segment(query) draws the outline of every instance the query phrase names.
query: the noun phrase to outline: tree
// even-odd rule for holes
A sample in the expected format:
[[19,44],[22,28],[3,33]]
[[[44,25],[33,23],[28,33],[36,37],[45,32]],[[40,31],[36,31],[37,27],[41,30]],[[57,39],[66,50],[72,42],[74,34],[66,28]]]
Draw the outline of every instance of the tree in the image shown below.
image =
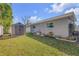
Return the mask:
[[22,16],[22,20],[24,24],[24,30],[25,28],[24,33],[25,35],[26,33],[26,25],[29,25],[30,23],[29,17],[24,16],[23,18]]
[[9,29],[12,23],[12,11],[11,4],[3,3],[1,5],[0,3],[0,8],[1,12],[0,17],[0,24],[3,25],[4,29],[3,28],[4,32],[4,33],[8,33],[9,31]]
[[3,8],[2,4],[0,4],[0,25],[2,25],[2,16]]

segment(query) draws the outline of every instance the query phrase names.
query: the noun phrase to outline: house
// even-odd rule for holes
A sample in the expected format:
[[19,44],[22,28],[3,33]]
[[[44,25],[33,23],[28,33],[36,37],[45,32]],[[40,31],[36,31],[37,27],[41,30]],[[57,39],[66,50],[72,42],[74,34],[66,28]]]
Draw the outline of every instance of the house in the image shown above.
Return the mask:
[[20,23],[15,23],[17,24],[14,24],[11,26],[9,32],[10,30],[11,35],[23,35],[24,33],[25,28],[24,30],[24,24]]
[[72,12],[62,15],[54,17],[49,18],[41,21],[33,24],[27,25],[26,30],[27,33],[30,32],[38,34],[38,33],[44,35],[52,34],[56,36],[64,37],[68,37],[74,35],[72,34],[75,30],[75,22],[76,20],[74,12]]
[[3,27],[4,26],[0,25],[0,36],[4,35],[3,34]]

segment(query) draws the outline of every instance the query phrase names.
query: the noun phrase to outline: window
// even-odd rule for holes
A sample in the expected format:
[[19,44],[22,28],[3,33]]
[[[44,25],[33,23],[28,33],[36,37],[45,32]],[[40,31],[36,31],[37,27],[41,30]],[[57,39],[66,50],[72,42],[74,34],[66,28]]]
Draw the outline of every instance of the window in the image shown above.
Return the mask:
[[53,23],[48,23],[47,26],[49,28],[53,28],[53,26],[54,28]]

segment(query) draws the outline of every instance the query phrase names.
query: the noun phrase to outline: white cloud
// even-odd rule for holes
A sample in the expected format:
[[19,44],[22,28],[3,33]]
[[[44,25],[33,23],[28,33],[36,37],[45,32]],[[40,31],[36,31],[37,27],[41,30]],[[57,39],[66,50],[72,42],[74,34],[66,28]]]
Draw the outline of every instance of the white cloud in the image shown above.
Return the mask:
[[48,10],[49,13],[56,12],[54,13],[63,12],[66,7],[69,7],[73,5],[70,3],[56,3],[49,6],[51,7],[48,9]]
[[55,5],[51,5],[51,9],[49,10],[50,14],[52,12],[59,12],[63,11],[63,8],[62,8],[64,4],[59,4],[61,5],[57,4],[53,4]]
[[[58,13],[56,14],[61,13],[65,13],[72,12],[72,10],[75,14],[78,22],[79,19],[79,4],[75,3],[55,3],[51,5],[49,5],[51,6],[47,8],[43,11],[45,11],[49,13]],[[79,24],[79,23],[78,23],[78,24]]]
[[73,11],[75,14],[75,15],[79,15],[79,8],[72,8],[70,9],[65,11],[65,13],[68,13]]
[[43,19],[37,16],[31,16],[29,19],[31,23],[34,23],[41,20]]

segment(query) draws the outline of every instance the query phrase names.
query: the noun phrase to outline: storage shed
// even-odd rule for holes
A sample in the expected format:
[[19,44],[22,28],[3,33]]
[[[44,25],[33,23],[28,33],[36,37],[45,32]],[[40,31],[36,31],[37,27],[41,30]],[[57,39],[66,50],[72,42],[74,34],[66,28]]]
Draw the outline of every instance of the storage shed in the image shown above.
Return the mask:
[[25,28],[24,30],[24,24],[20,23],[15,23],[17,24],[13,24],[10,29],[12,31],[10,31],[12,35],[23,35],[24,33]]

